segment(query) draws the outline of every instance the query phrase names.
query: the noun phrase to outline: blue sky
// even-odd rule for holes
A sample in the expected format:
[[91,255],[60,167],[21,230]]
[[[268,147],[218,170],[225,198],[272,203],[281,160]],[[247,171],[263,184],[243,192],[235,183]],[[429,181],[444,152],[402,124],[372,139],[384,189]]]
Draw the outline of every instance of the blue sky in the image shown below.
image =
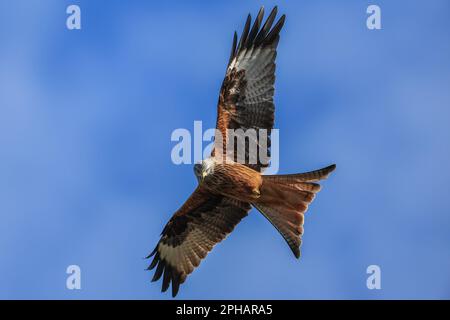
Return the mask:
[[[208,4],[198,1],[68,1],[6,0],[0,6],[0,298],[75,299],[167,299],[169,294],[160,294],[160,284],[150,283],[151,274],[144,271],[148,262],[142,258],[152,250],[166,221],[197,185],[190,165],[175,166],[171,161],[171,133],[175,128],[193,129],[194,120],[202,120],[205,128],[215,126],[217,96],[226,66],[234,30],[241,31],[248,11],[255,15],[262,4],[269,10],[275,1],[216,1]],[[307,212],[301,261],[295,260],[281,237],[259,213],[252,210],[226,241],[218,245],[181,288],[178,299],[258,298],[265,299],[361,299],[450,298],[450,198],[448,194],[450,151],[450,26],[448,1],[304,1],[278,1],[279,11],[287,15],[277,56],[276,107],[276,127],[280,129],[280,173],[304,172],[336,162],[338,167]],[[82,12],[82,29],[70,31],[65,27],[67,5],[78,4]],[[378,4],[382,12],[382,31],[366,29],[367,5]],[[80,265],[82,290],[66,290],[66,267],[72,264]],[[366,289],[366,267],[373,264],[381,266],[381,290]]]

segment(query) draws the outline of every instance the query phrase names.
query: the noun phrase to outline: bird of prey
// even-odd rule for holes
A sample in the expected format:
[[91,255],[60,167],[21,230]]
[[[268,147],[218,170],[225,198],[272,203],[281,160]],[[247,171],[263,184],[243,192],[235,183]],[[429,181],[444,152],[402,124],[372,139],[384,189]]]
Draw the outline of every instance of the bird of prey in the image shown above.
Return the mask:
[[[182,206],[173,215],[162,231],[160,240],[148,258],[154,256],[148,270],[156,269],[152,281],[157,281],[162,277],[162,292],[166,291],[172,283],[172,297],[176,296],[180,286],[218,242],[223,240],[248,213],[253,206],[267,218],[286,241],[296,258],[300,258],[300,247],[303,230],[304,214],[320,188],[318,181],[326,178],[335,169],[335,165],[304,173],[281,175],[262,175],[262,171],[269,165],[258,160],[254,163],[243,163],[236,161],[236,154],[225,152],[223,147],[223,151],[215,147],[210,157],[194,165],[194,172],[199,182],[196,189]],[[218,144],[217,131],[220,135],[224,146],[229,140],[229,129],[265,129],[270,133],[274,123],[274,103],[275,59],[281,30],[285,20],[285,14],[274,24],[277,11],[275,6],[262,26],[264,9],[261,8],[252,26],[249,14],[239,42],[235,31],[229,62],[221,88],[218,102],[215,144]],[[250,154],[245,144],[246,160]],[[270,139],[265,148],[270,150]],[[258,140],[258,147],[264,147]]]

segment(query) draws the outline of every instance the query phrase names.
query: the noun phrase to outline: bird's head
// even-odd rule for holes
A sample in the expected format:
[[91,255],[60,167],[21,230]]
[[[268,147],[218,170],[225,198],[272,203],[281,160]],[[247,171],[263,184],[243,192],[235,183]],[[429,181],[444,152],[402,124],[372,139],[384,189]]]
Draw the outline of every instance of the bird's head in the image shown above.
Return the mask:
[[214,160],[210,158],[203,160],[199,163],[194,164],[194,173],[199,183],[207,176],[214,172]]

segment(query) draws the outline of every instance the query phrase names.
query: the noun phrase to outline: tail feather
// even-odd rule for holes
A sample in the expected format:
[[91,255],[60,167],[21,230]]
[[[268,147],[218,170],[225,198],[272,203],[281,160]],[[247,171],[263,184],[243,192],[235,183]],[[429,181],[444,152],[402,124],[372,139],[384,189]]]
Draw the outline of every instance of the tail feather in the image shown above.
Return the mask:
[[308,172],[295,174],[276,175],[270,176],[264,176],[269,180],[285,184],[285,183],[290,184],[295,184],[301,182],[316,182],[320,180],[326,179],[329,175],[329,174],[335,170],[336,166],[337,165],[333,164],[324,168]]
[[300,258],[300,252],[301,238],[303,231],[304,214],[307,210],[309,205],[314,199],[317,192],[320,191],[320,185],[314,182],[327,178],[330,173],[335,169],[336,165],[332,165],[325,168],[305,173],[284,175],[263,176],[263,183],[260,190],[261,196],[253,205],[270,221],[283,237],[296,257]]
[[271,223],[278,231],[283,237],[292,251],[296,258],[300,257],[301,236],[303,233],[303,215],[297,214],[297,217],[292,220],[297,220],[296,222],[292,222],[286,219],[285,211],[282,213],[275,208],[271,207],[259,203],[254,205]]

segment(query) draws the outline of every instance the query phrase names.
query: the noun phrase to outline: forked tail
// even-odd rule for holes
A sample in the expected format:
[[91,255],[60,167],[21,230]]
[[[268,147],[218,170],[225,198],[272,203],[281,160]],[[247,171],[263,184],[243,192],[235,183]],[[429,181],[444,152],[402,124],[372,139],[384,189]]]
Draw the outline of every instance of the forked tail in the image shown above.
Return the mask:
[[260,190],[261,194],[260,198],[253,204],[272,224],[280,233],[286,241],[297,259],[300,257],[300,253],[301,237],[303,233],[303,228],[304,214],[313,200],[317,192],[320,191],[320,186],[317,181],[327,178],[330,173],[337,167],[334,164],[327,167],[317,170],[305,173],[282,175],[263,176],[263,182]]

